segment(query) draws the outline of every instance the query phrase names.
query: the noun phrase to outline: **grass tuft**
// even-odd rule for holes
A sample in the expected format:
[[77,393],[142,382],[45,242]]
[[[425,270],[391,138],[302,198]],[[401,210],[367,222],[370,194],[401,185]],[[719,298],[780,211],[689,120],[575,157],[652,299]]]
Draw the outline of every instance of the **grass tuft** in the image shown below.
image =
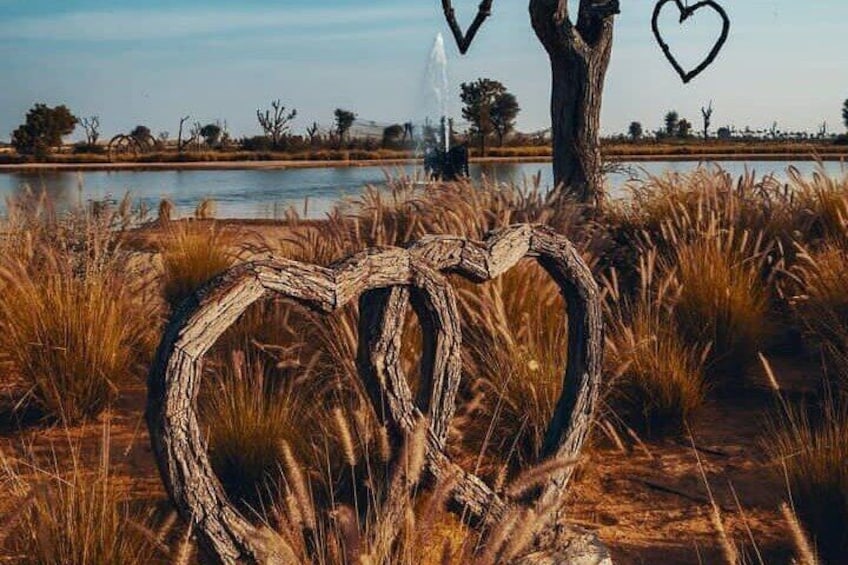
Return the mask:
[[724,232],[715,230],[694,241],[682,243],[672,253],[673,265],[667,264],[668,271],[675,270],[680,288],[675,310],[676,324],[689,343],[711,343],[707,369],[724,384],[738,384],[757,361],[757,354],[764,347],[769,336],[769,294],[761,278],[763,254],[760,243],[747,233]]
[[818,552],[826,562],[836,563],[848,553],[848,531],[844,528],[848,520],[848,456],[848,404],[843,400],[827,396],[820,409],[812,410],[806,407],[795,408],[785,403],[782,416],[772,422],[765,448],[785,478],[795,512],[812,538]]
[[831,243],[818,250],[812,251],[799,246],[798,260],[791,270],[793,293],[790,302],[807,339],[807,343],[815,350],[820,351],[825,360],[830,375],[839,378],[842,388],[848,387],[848,269],[848,256],[842,244]]
[[29,210],[14,236],[18,240],[0,260],[0,352],[10,364],[12,371],[29,386],[28,397],[45,415],[71,424],[96,416],[116,397],[120,385],[141,374],[152,350],[157,328],[157,303],[151,297],[144,275],[145,268],[139,258],[123,249],[119,218],[102,210],[95,216],[89,211],[79,211],[64,219],[41,215],[37,207]]
[[164,236],[161,252],[164,269],[163,296],[172,309],[178,307],[182,302],[203,285],[232,266],[235,261],[235,256],[229,245],[229,240],[222,230],[214,223],[201,223],[195,224],[183,222],[169,228]]
[[642,257],[639,269],[642,282],[638,296],[634,298],[623,297],[615,275],[606,281],[607,343],[607,373],[610,379],[606,401],[627,426],[649,437],[680,436],[685,432],[686,426],[702,407],[706,393],[704,373],[704,360],[709,348],[706,344],[687,341],[677,327],[676,314],[678,296],[673,277],[657,280],[655,253]]
[[208,430],[210,459],[218,477],[230,497],[244,508],[256,510],[276,496],[279,488],[280,469],[284,459],[283,442],[296,446],[303,454],[309,440],[301,425],[306,415],[305,399],[291,382],[276,382],[271,366],[258,359],[235,350],[228,361],[213,369],[210,386],[201,398],[201,413]]

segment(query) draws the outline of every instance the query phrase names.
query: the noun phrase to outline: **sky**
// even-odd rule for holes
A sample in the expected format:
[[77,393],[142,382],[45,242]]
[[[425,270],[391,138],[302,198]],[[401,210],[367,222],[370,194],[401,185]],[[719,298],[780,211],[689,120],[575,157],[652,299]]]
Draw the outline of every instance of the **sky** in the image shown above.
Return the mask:
[[[175,137],[181,115],[200,122],[225,121],[234,136],[260,134],[255,112],[277,98],[299,111],[294,131],[302,133],[313,120],[329,126],[335,107],[353,109],[361,119],[387,123],[417,120],[422,98],[422,81],[435,34],[445,33],[452,90],[451,113],[459,117],[458,84],[481,77],[499,80],[515,93],[522,108],[517,128],[529,132],[549,127],[549,62],[530,26],[526,0],[495,0],[493,13],[466,57],[459,55],[442,18],[440,0],[279,0],[275,2],[205,0],[0,0],[0,139],[6,139],[34,103],[67,104],[78,117],[99,115],[106,138],[144,123],[155,133],[168,130]],[[830,131],[842,131],[841,107],[848,94],[848,0],[719,0],[732,18],[731,37],[714,65],[688,85],[682,85],[650,34],[654,0],[623,0],[605,91],[602,128],[607,135],[626,131],[630,121],[640,121],[646,130],[659,129],[664,114],[672,108],[698,126],[701,107],[714,102],[713,126],[768,128],[776,121],[782,131],[815,131],[826,121]],[[681,26],[670,3],[660,19],[665,39],[684,62],[692,63],[709,50],[720,29],[717,17],[704,11]],[[463,28],[475,15],[478,0],[453,0]]]

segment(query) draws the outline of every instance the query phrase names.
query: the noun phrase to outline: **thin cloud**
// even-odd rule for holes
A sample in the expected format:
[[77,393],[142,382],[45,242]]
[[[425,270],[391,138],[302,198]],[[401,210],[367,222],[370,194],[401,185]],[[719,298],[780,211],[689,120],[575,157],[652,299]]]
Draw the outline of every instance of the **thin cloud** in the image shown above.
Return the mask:
[[432,7],[422,4],[404,7],[353,7],[259,10],[182,10],[144,11],[138,10],[73,12],[64,14],[15,18],[0,23],[0,40],[79,41],[136,41],[169,39],[252,31],[273,31],[281,33],[303,32],[332,28],[337,31],[340,26],[370,26],[374,27],[405,23],[423,17],[432,16]]
[[220,38],[216,37],[200,40],[197,45],[211,48],[223,48],[231,50],[240,47],[252,48],[257,46],[274,47],[324,43],[331,44],[338,44],[344,42],[354,43],[364,41],[389,40],[419,37],[423,36],[428,38],[433,34],[432,27],[420,24],[409,24],[382,28],[377,30],[361,29],[340,30],[326,33],[298,35],[284,34],[264,35],[260,37],[239,37],[235,38],[227,37]]

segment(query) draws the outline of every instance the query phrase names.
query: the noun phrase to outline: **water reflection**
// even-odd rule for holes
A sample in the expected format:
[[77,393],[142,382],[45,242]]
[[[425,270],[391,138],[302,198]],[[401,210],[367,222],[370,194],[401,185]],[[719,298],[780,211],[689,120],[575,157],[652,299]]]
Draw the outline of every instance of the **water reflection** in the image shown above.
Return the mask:
[[[45,191],[59,209],[89,200],[118,199],[127,193],[150,209],[155,209],[161,199],[168,198],[174,203],[179,215],[191,214],[201,200],[208,198],[216,202],[218,216],[224,218],[269,218],[282,217],[291,205],[302,212],[308,198],[308,217],[322,217],[342,198],[359,195],[365,185],[382,186],[388,176],[421,175],[420,169],[411,166],[386,168],[376,167],[334,167],[299,169],[288,169],[148,171],[101,171],[84,173],[47,171],[32,173],[0,173],[0,214],[7,197],[21,194],[26,190]],[[512,183],[532,187],[536,181],[542,191],[550,190],[552,183],[551,163],[489,163],[471,166],[471,175],[476,182],[483,178],[496,183]],[[719,165],[735,177],[754,170],[759,175],[772,173],[785,179],[787,166],[796,166],[803,175],[811,175],[820,166],[813,162],[724,162]],[[639,176],[660,175],[667,171],[688,172],[701,165],[692,162],[629,163],[629,170],[635,170]],[[626,170],[607,175],[608,194],[613,197],[624,197],[629,176]],[[822,165],[827,175],[838,177],[846,176],[846,170],[840,162],[829,162]]]
[[472,167],[471,175],[474,180],[478,181],[484,178],[489,181],[498,184],[516,184],[521,185],[543,169],[550,169],[550,163],[544,163],[530,164],[522,163],[483,163]]
[[[5,190],[0,188],[0,193],[5,197],[22,197],[28,193],[43,194],[59,209],[65,209],[80,202],[84,192],[84,183],[81,175],[74,173],[64,173],[56,171],[40,171],[36,172],[14,173],[9,175],[9,189]],[[4,184],[0,177],[0,187]]]

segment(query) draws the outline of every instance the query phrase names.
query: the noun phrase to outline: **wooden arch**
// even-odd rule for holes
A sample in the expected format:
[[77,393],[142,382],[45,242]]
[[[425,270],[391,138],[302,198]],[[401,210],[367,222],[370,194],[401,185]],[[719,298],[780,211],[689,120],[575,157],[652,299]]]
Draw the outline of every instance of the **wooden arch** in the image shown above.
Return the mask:
[[[423,417],[428,419],[425,471],[437,482],[450,476],[455,483],[451,495],[459,507],[483,523],[497,523],[507,512],[510,506],[478,477],[459,468],[445,453],[445,443],[459,385],[461,330],[454,292],[442,273],[451,271],[476,282],[490,281],[512,268],[524,257],[535,257],[561,289],[568,311],[568,360],[562,393],[547,431],[544,457],[571,461],[581,453],[594,413],[600,385],[603,339],[600,293],[587,265],[566,238],[543,226],[517,225],[495,232],[482,244],[455,237],[428,237],[406,249],[368,250],[328,268],[286,260],[260,261],[237,266],[207,285],[177,311],[167,327],[149,376],[147,418],[152,445],[165,487],[182,516],[192,524],[201,541],[221,563],[289,563],[290,557],[266,532],[250,523],[230,504],[212,470],[201,433],[196,406],[204,354],[250,305],[268,294],[284,295],[319,311],[331,312],[359,298],[360,322],[358,369],[378,417],[396,432],[411,433]],[[422,393],[414,400],[400,365],[402,326],[410,296],[423,327]],[[572,466],[554,472],[542,495],[541,504],[561,495],[572,475]]]

